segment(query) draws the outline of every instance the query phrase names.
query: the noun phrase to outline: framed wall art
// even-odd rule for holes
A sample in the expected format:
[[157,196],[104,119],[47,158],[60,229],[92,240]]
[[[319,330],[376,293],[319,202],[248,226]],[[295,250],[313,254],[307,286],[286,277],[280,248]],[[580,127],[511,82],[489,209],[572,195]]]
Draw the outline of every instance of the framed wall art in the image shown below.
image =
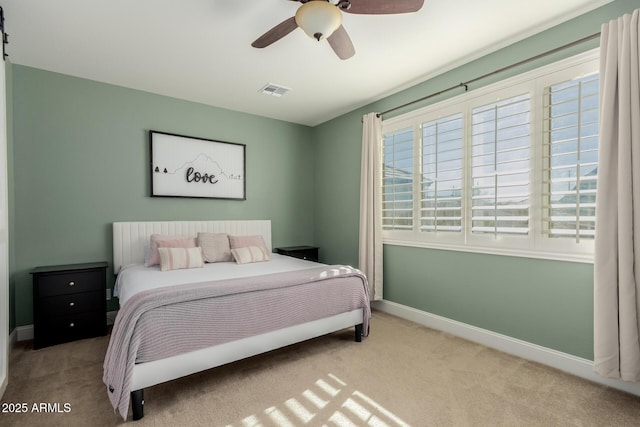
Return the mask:
[[244,144],[233,143],[160,132],[151,130],[150,134],[151,156],[151,197],[183,197],[246,200],[246,185],[245,174],[246,164],[245,155],[246,148]]

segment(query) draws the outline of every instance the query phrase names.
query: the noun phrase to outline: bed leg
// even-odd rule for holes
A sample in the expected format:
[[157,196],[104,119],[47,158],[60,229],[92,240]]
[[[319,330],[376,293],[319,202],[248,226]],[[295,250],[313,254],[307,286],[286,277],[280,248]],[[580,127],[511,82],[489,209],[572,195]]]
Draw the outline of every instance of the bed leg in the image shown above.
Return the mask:
[[139,389],[131,392],[131,398],[132,406],[133,420],[136,421],[142,419],[144,416],[144,412],[143,408],[144,402],[144,398],[143,393],[144,389]]
[[362,341],[363,325],[364,324],[357,324],[359,325],[355,325],[355,340],[356,342],[360,342]]

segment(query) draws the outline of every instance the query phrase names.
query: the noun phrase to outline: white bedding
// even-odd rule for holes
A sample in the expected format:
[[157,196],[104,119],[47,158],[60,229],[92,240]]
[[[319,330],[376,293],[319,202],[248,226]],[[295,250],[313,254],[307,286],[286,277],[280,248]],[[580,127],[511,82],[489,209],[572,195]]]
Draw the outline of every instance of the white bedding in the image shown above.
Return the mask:
[[238,264],[234,262],[206,263],[204,268],[183,269],[168,271],[160,271],[159,266],[146,267],[142,264],[134,264],[123,267],[118,275],[114,288],[114,296],[119,298],[120,305],[125,304],[127,300],[137,293],[156,288],[188,283],[194,283],[215,280],[222,280],[299,270],[317,267],[322,264],[273,253],[269,261],[246,264]]

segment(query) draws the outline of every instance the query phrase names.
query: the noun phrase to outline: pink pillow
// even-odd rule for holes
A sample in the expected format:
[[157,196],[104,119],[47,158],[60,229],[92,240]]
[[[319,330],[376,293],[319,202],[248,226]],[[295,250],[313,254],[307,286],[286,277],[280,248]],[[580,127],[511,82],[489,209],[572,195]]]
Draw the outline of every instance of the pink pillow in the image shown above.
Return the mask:
[[160,264],[160,256],[158,251],[158,247],[189,248],[196,247],[196,237],[176,236],[169,236],[156,234],[150,235],[149,259],[144,266],[148,267]]
[[229,241],[231,249],[235,249],[254,246],[263,248],[266,252],[266,245],[264,240],[261,235],[247,235],[235,236],[229,235]]

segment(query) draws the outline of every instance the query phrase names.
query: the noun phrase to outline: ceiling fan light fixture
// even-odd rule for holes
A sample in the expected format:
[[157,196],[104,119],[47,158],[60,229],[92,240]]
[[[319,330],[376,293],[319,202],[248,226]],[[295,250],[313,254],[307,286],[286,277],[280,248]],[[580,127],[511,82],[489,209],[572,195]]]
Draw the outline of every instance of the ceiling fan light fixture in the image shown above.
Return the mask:
[[325,0],[312,0],[301,5],[298,9],[295,15],[295,20],[298,26],[309,36],[319,41],[328,37],[342,25],[342,13],[335,5]]

